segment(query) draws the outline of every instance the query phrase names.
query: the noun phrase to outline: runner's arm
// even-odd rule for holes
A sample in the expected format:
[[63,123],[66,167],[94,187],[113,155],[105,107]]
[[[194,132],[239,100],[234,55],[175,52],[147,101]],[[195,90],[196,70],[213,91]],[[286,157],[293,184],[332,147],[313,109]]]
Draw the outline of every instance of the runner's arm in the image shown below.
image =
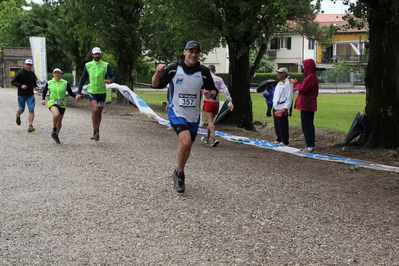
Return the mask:
[[67,86],[67,88],[66,89],[68,93],[71,97],[76,98],[76,96],[74,92],[73,92],[69,83],[68,81]]
[[46,94],[47,96],[48,88],[48,83],[46,83],[45,87],[42,93],[42,100],[45,100]]
[[77,94],[81,94],[83,87],[83,86],[87,80],[88,78],[88,73],[86,67],[86,65],[83,70],[82,76],[80,80],[78,85],[78,89]]

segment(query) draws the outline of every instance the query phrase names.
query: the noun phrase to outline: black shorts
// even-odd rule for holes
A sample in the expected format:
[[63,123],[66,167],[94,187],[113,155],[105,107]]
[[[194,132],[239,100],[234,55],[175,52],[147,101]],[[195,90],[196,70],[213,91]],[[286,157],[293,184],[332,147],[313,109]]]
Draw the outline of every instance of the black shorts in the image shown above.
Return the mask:
[[[178,124],[176,125],[171,123],[171,126],[178,136],[181,132],[182,132],[186,130],[190,130],[189,129],[186,125],[182,124]],[[197,134],[197,132],[190,132],[191,137],[191,141],[195,141]]]
[[52,107],[57,107],[59,111],[59,112],[62,116],[65,112],[66,108],[63,108],[56,105],[53,105],[48,108],[50,110],[50,112]]
[[105,105],[106,97],[106,93],[100,94],[92,94],[90,93],[88,94],[90,102],[94,100],[97,101],[98,107],[103,108]]

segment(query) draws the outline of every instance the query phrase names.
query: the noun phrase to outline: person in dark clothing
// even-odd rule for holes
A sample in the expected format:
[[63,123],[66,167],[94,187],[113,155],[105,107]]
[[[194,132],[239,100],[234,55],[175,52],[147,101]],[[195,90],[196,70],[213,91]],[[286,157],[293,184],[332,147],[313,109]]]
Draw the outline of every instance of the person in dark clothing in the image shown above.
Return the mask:
[[274,83],[270,83],[269,82],[268,87],[266,87],[263,93],[263,98],[264,96],[267,106],[267,110],[266,115],[268,118],[272,117],[273,99],[273,97],[275,89],[276,84]]
[[18,126],[21,125],[21,115],[25,110],[25,105],[29,106],[28,107],[29,113],[28,119],[29,123],[28,132],[34,132],[35,128],[33,127],[35,103],[34,90],[38,90],[37,79],[36,75],[32,69],[33,61],[30,59],[26,59],[24,63],[24,67],[16,73],[12,80],[11,85],[18,87],[18,105],[19,109],[17,110],[16,117],[16,122]]
[[299,82],[295,79],[290,79],[290,83],[294,85],[295,90],[298,91],[298,96],[297,96],[294,108],[301,111],[301,120],[302,130],[305,137],[306,143],[306,148],[300,152],[304,154],[314,153],[315,149],[315,138],[314,115],[315,111],[317,111],[317,99],[319,88],[318,78],[316,74],[316,65],[313,59],[307,59],[302,61],[303,65],[303,72],[306,78],[301,82]]

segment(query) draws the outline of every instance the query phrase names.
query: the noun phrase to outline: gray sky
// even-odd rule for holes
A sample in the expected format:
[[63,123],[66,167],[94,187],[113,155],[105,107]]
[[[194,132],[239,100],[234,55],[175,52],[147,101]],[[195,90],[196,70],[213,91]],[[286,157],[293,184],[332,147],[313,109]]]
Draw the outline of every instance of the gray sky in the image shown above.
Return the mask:
[[[327,14],[345,14],[345,10],[349,9],[348,8],[348,6],[343,5],[343,1],[341,0],[336,0],[336,1],[335,5],[331,0],[322,0],[321,3],[321,10],[324,10],[324,13]],[[352,0],[349,2],[355,3],[356,1],[357,0]]]

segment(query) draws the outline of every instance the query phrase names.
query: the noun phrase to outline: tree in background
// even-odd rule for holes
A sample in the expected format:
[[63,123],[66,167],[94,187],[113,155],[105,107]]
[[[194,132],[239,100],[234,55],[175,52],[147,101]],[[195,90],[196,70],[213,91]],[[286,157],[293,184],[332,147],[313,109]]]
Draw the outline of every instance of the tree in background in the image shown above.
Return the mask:
[[[270,73],[274,72],[275,68],[275,64],[267,59],[269,59],[269,56],[264,54],[258,65],[256,73]],[[250,67],[253,67],[255,60],[255,59],[259,53],[255,51],[250,53]]]
[[399,146],[399,108],[397,107],[399,100],[399,81],[398,77],[399,69],[399,1],[377,0],[358,0],[357,3],[351,3],[349,9],[356,17],[349,16],[349,21],[353,26],[361,28],[368,24],[369,30],[369,60],[366,72],[365,84],[366,86],[366,112],[370,128],[370,132],[367,136],[364,148],[378,148],[397,149]]
[[23,35],[19,29],[19,27],[23,21],[26,15],[26,10],[23,9],[24,5],[26,5],[26,1],[12,0],[6,1],[0,1],[0,47],[5,46],[29,46],[29,40]]
[[[172,0],[168,1],[151,1],[153,7],[163,14],[161,24],[157,25],[162,28],[162,21],[166,21],[164,26],[173,29],[175,50],[181,53],[186,41],[193,40],[199,41],[203,47],[203,54],[220,44],[227,44],[229,48],[229,58],[230,62],[229,77],[229,90],[234,102],[235,108],[234,112],[230,115],[228,123],[249,129],[253,129],[252,106],[249,88],[250,87],[249,68],[250,49],[256,40],[267,32],[274,32],[276,25],[284,24],[286,12],[286,7],[281,1],[269,0],[251,0],[247,1],[233,0],[215,0],[193,1],[188,5],[179,0]],[[158,37],[157,43],[161,44],[162,37]],[[168,35],[163,34],[164,39],[168,37]],[[157,35],[158,31],[151,34]],[[170,43],[166,39],[165,43]]]
[[[286,25],[287,19],[298,20],[308,14],[314,18],[314,11],[317,6],[312,6],[310,0],[251,0],[247,1],[231,0],[213,0],[193,1],[188,5],[179,0],[162,1],[158,0],[152,0],[149,13],[156,17],[162,17],[162,20],[156,20],[152,25],[156,30],[150,31],[153,44],[148,50],[157,51],[158,55],[162,54],[162,49],[166,49],[165,54],[173,55],[166,60],[175,59],[171,47],[181,53],[185,42],[189,40],[198,40],[203,46],[203,52],[205,53],[218,45],[229,45],[229,89],[236,107],[229,117],[227,123],[253,130],[252,105],[249,88],[253,76],[264,56],[268,40]],[[251,53],[255,49],[257,53],[255,60],[250,62]]]
[[[57,18],[61,22],[63,17],[57,11],[56,6],[47,1],[42,4],[32,3],[27,4],[23,1],[8,0],[0,2],[0,46],[10,46],[29,47],[29,37],[32,36],[46,37],[47,67],[47,71],[51,73],[53,69],[57,67],[67,72],[71,71],[72,67],[72,63],[64,46],[59,45],[60,41],[57,34],[65,37],[67,30],[62,23],[57,23]],[[69,37],[64,39],[70,40]]]
[[57,35],[59,45],[64,48],[70,58],[74,63],[76,67],[78,75],[81,75],[83,69],[84,63],[91,59],[91,49],[97,46],[101,48],[104,53],[114,55],[117,67],[114,69],[118,76],[118,83],[129,85],[133,85],[133,69],[137,58],[141,56],[142,50],[140,31],[140,19],[142,14],[143,2],[139,0],[123,0],[119,1],[113,0],[100,2],[92,0],[61,0],[56,2],[52,2],[57,8],[57,12],[52,25],[52,32]]
[[[215,29],[215,27],[209,24],[206,17],[202,17],[197,15],[193,16],[184,14],[185,9],[191,9],[200,8],[210,10],[206,2],[197,1],[188,5],[185,3],[174,2],[159,0],[146,1],[147,4],[144,10],[142,23],[143,35],[143,39],[145,48],[145,54],[154,61],[155,65],[159,63],[171,63],[181,58],[186,42],[192,40],[199,40],[202,47],[201,54],[206,54],[216,46],[220,45],[221,35]],[[190,14],[197,11],[191,10]],[[204,28],[198,28],[201,24]]]

